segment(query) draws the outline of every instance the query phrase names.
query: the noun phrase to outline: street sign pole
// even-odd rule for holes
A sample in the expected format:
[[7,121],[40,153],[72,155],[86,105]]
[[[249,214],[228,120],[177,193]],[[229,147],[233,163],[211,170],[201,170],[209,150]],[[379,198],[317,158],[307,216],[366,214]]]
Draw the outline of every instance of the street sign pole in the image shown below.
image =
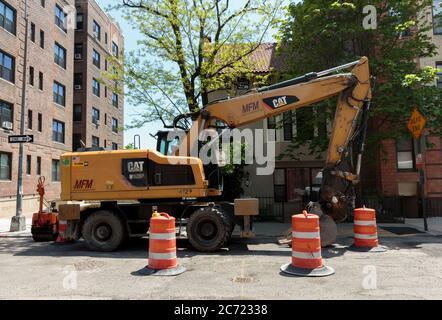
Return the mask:
[[[16,204],[16,214],[11,220],[10,232],[20,231],[24,231],[26,228],[26,222],[25,218],[22,214],[23,194],[23,155],[24,151],[23,143],[19,144],[18,172],[17,181]],[[28,29],[29,25],[28,8],[28,0],[25,0],[24,3],[25,8],[24,9],[25,29],[24,36],[24,46],[22,84],[21,114],[20,129],[20,134],[24,136],[25,130],[25,116],[26,92],[26,88],[27,82],[26,78],[27,72],[28,44]]]
[[[419,177],[420,193],[422,205],[422,214],[424,222],[424,230],[428,232],[427,212],[426,201],[425,190],[426,180],[424,168],[423,163],[421,163],[419,167]],[[425,151],[425,139],[424,135],[420,135],[422,136],[417,140],[418,152],[418,153],[422,158]]]
[[426,180],[424,168],[423,153],[425,152],[426,144],[425,140],[424,131],[426,123],[426,119],[419,111],[416,106],[413,111],[407,126],[412,135],[414,138],[415,151],[417,149],[416,166],[418,168],[419,176],[419,195],[421,202],[422,214],[424,222],[424,227],[425,231],[428,231],[427,214],[426,202],[425,187],[425,182]]

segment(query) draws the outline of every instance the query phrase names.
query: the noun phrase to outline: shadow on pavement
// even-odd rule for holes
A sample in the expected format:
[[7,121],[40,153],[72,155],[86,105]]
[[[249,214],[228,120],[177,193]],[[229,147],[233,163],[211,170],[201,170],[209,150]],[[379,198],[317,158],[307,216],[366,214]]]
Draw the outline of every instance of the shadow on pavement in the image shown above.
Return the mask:
[[[121,248],[115,252],[97,252],[89,250],[81,239],[77,242],[64,244],[48,243],[40,243],[34,242],[30,236],[26,237],[21,236],[15,237],[0,238],[0,254],[11,254],[15,256],[79,257],[111,258],[126,259],[147,259],[148,255],[148,239],[131,239]],[[177,253],[179,258],[191,258],[198,255],[213,256],[279,256],[290,257],[291,249],[289,245],[279,245],[277,242],[277,237],[269,236],[260,236],[250,239],[242,239],[238,237],[233,237],[228,247],[214,253],[202,253],[194,251],[187,240],[177,239]],[[431,246],[431,244],[442,244],[442,236],[434,236],[423,233],[418,234],[401,236],[385,236],[380,238],[380,244],[387,247],[390,250],[413,249],[423,249],[430,254],[438,255],[442,255],[442,251],[440,246]],[[334,245],[323,249],[322,254],[323,258],[330,259],[341,256],[349,252],[347,248],[353,244],[353,238],[348,236],[341,236]]]

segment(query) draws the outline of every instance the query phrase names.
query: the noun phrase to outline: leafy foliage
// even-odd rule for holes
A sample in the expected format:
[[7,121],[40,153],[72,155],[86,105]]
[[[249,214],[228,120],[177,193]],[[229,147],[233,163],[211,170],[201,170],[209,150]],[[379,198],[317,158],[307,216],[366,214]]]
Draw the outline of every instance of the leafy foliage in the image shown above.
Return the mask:
[[[442,127],[442,112],[440,106],[442,91],[434,86],[437,70],[432,66],[419,66],[416,62],[419,57],[430,57],[435,55],[437,47],[431,42],[432,24],[426,17],[431,16],[432,1],[398,0],[385,1],[381,0],[374,0],[369,3],[377,8],[377,28],[366,30],[363,26],[364,17],[363,8],[367,5],[367,1],[304,0],[304,2],[290,5],[288,11],[289,18],[283,23],[279,37],[281,44],[281,51],[287,54],[291,54],[289,72],[283,76],[288,77],[314,71],[319,71],[356,60],[363,56],[369,56],[372,74],[378,78],[373,93],[373,102],[370,116],[375,127],[369,136],[369,143],[373,146],[383,138],[411,137],[406,128],[406,124],[414,107],[418,106],[420,110],[427,118],[429,127],[434,134],[439,134]],[[289,153],[300,146],[308,144],[312,154],[327,148],[328,135],[318,135],[312,138],[299,131],[293,142]],[[334,113],[336,101],[332,99],[317,105],[318,114],[331,120]],[[310,119],[309,125],[317,127],[318,119],[314,117]]]
[[253,77],[253,66],[248,58],[264,40],[268,30],[278,22],[278,16],[283,0],[242,0],[239,5],[227,0],[160,0],[156,1],[138,0],[124,0],[113,8],[124,10],[126,20],[143,35],[138,44],[139,49],[126,55],[124,75],[128,90],[128,98],[132,105],[140,106],[139,117],[131,126],[141,127],[144,123],[160,120],[165,126],[178,114],[197,111],[208,102],[208,94],[213,90],[230,87],[239,77],[248,78],[254,81],[265,81],[265,79]]

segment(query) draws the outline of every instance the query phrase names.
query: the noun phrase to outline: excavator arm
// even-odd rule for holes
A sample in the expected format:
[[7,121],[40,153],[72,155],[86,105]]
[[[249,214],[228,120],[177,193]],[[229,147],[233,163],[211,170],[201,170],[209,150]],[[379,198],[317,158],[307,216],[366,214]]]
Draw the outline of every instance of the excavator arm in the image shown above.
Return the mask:
[[[318,102],[335,96],[339,96],[328,149],[320,194],[320,201],[310,209],[319,215],[325,213],[336,221],[344,220],[348,212],[353,207],[354,197],[352,193],[353,185],[359,182],[359,173],[364,142],[360,139],[360,149],[356,171],[347,160],[349,153],[349,144],[357,137],[363,136],[365,140],[366,120],[360,120],[360,116],[367,118],[371,97],[371,83],[368,58],[364,57],[359,60],[342,66],[316,73],[310,73],[303,76],[270,86],[253,90],[247,94],[231,99],[223,100],[209,104],[198,113],[193,115],[193,127],[179,146],[185,145],[190,156],[192,148],[200,147],[196,138],[201,131],[208,128],[214,124],[216,120],[221,121],[231,128],[236,128],[282,114],[288,111],[310,106]],[[337,71],[352,68],[349,73],[336,73]],[[181,155],[184,150],[180,149]]]

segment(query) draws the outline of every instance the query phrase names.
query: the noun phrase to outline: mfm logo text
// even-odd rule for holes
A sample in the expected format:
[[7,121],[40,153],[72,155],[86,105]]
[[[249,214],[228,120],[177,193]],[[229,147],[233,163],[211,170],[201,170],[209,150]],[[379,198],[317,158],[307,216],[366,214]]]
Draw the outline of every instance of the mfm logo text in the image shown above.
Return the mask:
[[259,101],[255,102],[254,102],[246,104],[242,106],[242,113],[249,113],[254,112],[258,110],[259,110]]
[[79,190],[88,190],[92,189],[94,182],[94,180],[90,179],[92,180],[83,179],[85,180],[76,180],[74,187],[74,189]]

